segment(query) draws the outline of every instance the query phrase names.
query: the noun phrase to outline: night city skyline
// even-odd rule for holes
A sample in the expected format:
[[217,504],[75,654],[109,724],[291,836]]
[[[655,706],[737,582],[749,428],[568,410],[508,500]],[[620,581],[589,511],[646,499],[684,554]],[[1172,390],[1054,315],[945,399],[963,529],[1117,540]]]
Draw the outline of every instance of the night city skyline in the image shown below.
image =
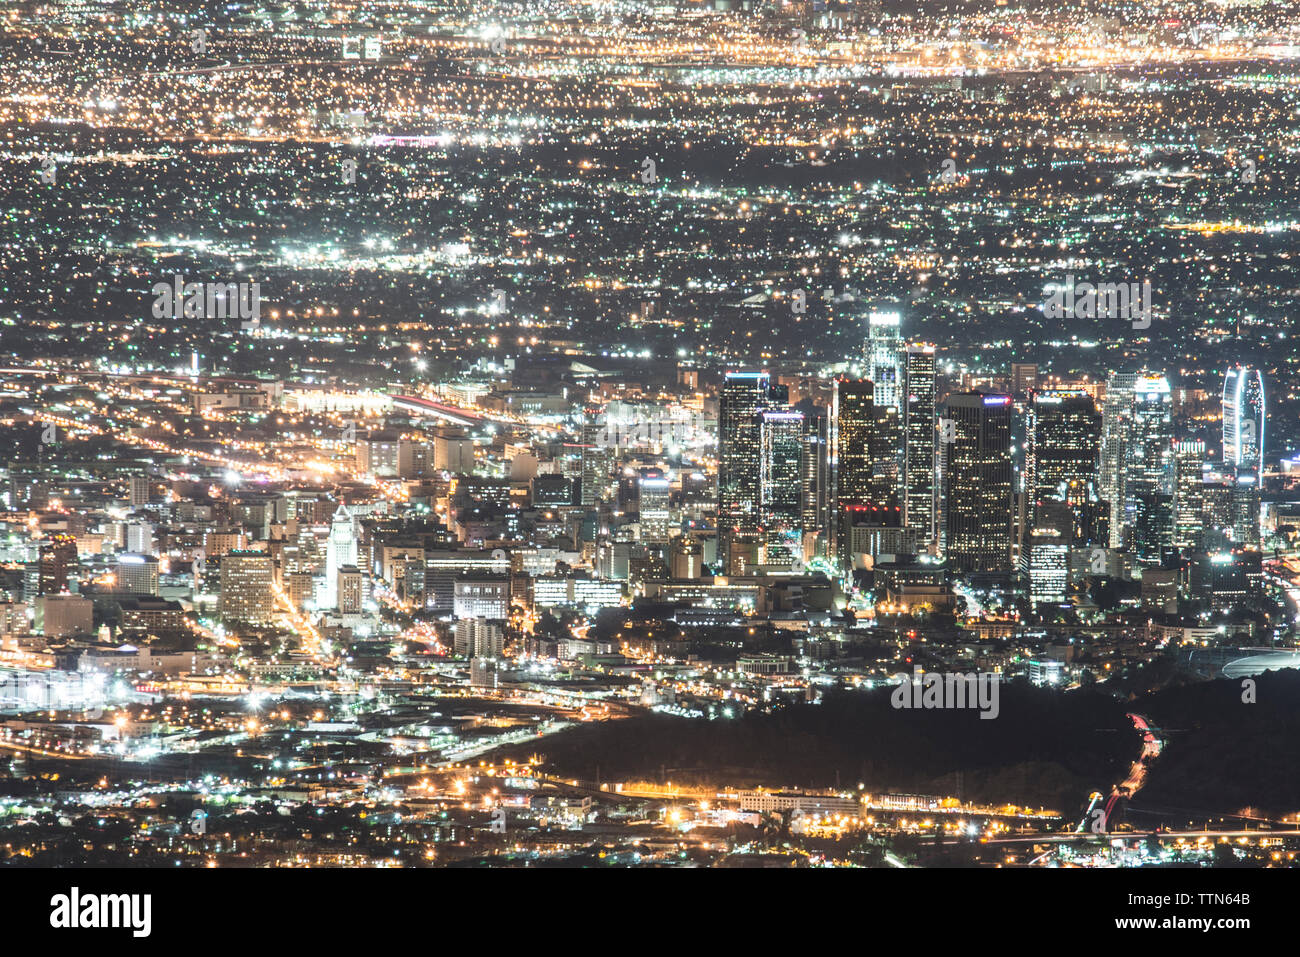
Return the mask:
[[[1054,870],[1199,873],[1294,868],[1300,840],[1300,9],[1264,0],[883,2],[879,0],[396,0],[392,2],[33,0],[0,16],[0,870],[333,868]],[[49,927],[142,927],[108,919],[90,880],[54,885]],[[1130,883],[1100,919],[1167,918],[1149,883]],[[1211,901],[1215,928],[1251,927],[1241,896]]]

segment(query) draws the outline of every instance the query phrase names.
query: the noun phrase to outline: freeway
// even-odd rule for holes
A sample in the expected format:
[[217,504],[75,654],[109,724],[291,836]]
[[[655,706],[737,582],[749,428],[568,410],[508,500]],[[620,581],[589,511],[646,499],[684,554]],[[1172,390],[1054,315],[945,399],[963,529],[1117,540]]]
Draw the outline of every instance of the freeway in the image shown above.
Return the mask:
[[445,402],[412,395],[393,395],[392,399],[394,407],[427,415],[462,426],[474,426],[495,425],[506,430],[529,430],[535,433],[553,436],[564,436],[566,432],[559,426],[527,421],[523,418],[472,410]]
[[27,375],[95,378],[128,380],[195,387],[201,383],[205,385],[255,387],[267,385],[265,380],[208,375],[196,376],[159,371],[139,372],[119,372],[68,365],[60,366],[20,366],[0,368],[0,375]]
[[[1163,744],[1145,716],[1130,712],[1127,716],[1142,735],[1142,749],[1137,759],[1133,761],[1125,779],[1112,787],[1110,795],[1101,811],[1100,823],[1102,831],[1108,830],[1114,814],[1121,798],[1128,800],[1143,786],[1147,772],[1147,763],[1160,754]],[[1100,792],[1093,792],[1086,810],[1074,833],[1080,834],[1089,829],[1096,819],[1097,807],[1102,797]]]
[[394,407],[426,414],[458,425],[471,426],[480,426],[492,421],[500,424],[512,426],[516,424],[505,419],[490,419],[483,415],[441,402],[421,397],[408,395],[394,395],[392,399]]
[[0,740],[0,749],[10,750],[30,754],[54,758],[77,760],[85,760],[89,755],[72,752],[56,751],[7,740]]
[[1147,772],[1147,762],[1152,760],[1160,754],[1163,744],[1160,738],[1156,736],[1147,719],[1139,714],[1131,713],[1126,716],[1133,721],[1135,728],[1141,732],[1143,744],[1139,757],[1131,765],[1129,775],[1114,790],[1106,807],[1105,820],[1109,822],[1112,811],[1121,795],[1129,799],[1143,786]]

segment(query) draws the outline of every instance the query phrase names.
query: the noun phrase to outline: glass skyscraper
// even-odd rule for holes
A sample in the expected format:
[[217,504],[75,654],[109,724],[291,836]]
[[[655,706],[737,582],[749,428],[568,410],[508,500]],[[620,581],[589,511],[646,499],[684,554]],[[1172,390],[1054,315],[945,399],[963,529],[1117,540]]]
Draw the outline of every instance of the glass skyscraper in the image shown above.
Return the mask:
[[936,392],[935,371],[935,346],[928,344],[910,344],[905,351],[905,373],[906,401],[903,411],[905,520],[908,527],[916,531],[919,544],[929,549],[935,542],[935,446],[936,432],[935,409]]
[[802,461],[804,430],[804,417],[802,413],[785,411],[765,411],[760,414],[760,518],[764,547],[763,562],[778,563],[802,558]]
[[940,442],[940,455],[943,461],[944,553],[953,569],[962,572],[1005,572],[1011,569],[1012,505],[1011,417],[1013,400],[1007,395],[972,392],[950,395],[945,402],[942,417],[953,422],[950,441]]
[[1084,392],[1071,390],[1048,390],[1034,394],[1029,413],[1026,455],[1026,484],[1031,522],[1036,521],[1040,505],[1048,500],[1065,501],[1073,483],[1085,481],[1095,476],[1099,467],[1102,418],[1092,398]]
[[850,527],[853,522],[882,523],[901,529],[902,512],[898,497],[897,455],[900,435],[897,407],[881,407],[874,402],[875,388],[872,382],[865,380],[840,379],[835,384],[832,415],[832,465],[835,510],[834,523],[839,561],[844,564],[850,560]]
[[1174,547],[1181,549],[1202,547],[1202,529],[1204,520],[1206,444],[1199,440],[1182,440],[1174,443],[1175,499]]
[[787,392],[774,384],[767,372],[737,372],[726,374],[719,398],[718,440],[718,534],[719,560],[727,574],[737,574],[757,562],[760,524],[760,480],[761,468],[760,413],[785,406]]
[[1263,471],[1263,457],[1265,426],[1265,402],[1262,374],[1259,370],[1238,366],[1228,371],[1225,378],[1222,401],[1222,435],[1224,464],[1235,468],[1251,470],[1258,474]]
[[1163,550],[1172,547],[1174,534],[1174,511],[1173,506],[1174,464],[1172,396],[1168,379],[1164,376],[1143,375],[1136,378],[1133,385],[1131,412],[1124,461],[1124,514],[1129,535],[1127,542],[1139,564],[1159,564]]
[[1132,412],[1132,399],[1136,373],[1110,373],[1103,402],[1103,427],[1101,447],[1101,493],[1110,510],[1109,524],[1110,548],[1120,548],[1123,543],[1125,523],[1125,456],[1128,428]]

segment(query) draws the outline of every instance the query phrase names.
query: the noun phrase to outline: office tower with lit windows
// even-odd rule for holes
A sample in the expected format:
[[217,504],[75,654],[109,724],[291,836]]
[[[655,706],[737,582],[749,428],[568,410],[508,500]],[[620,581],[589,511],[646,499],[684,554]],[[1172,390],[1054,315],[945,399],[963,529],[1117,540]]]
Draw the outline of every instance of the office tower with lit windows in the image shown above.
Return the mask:
[[947,434],[951,442],[940,435],[940,454],[943,476],[944,553],[951,566],[959,572],[1008,572],[1011,568],[1012,519],[1011,400],[1010,395],[969,392],[950,395],[944,403],[940,421],[949,420],[954,424]]
[[400,447],[403,441],[399,432],[390,430],[371,430],[357,436],[355,446],[356,466],[358,473],[380,477],[395,477],[399,474],[398,463]]
[[760,478],[761,466],[760,413],[785,407],[788,392],[786,388],[774,384],[767,372],[739,372],[726,374],[719,396],[718,431],[718,558],[727,574],[743,574],[745,569],[757,563],[760,540]]
[[1017,397],[1024,397],[1037,390],[1038,386],[1039,371],[1037,363],[1028,363],[1012,362],[1010,366],[1010,374],[1012,394]]
[[78,564],[78,552],[75,538],[69,535],[56,535],[39,545],[37,595],[54,595],[68,590],[70,573],[74,571]]
[[920,546],[928,550],[935,544],[935,444],[936,434],[935,411],[936,387],[935,346],[927,344],[911,344],[906,347],[904,370],[906,400],[903,411],[903,478],[905,522],[907,527],[915,531]]
[[835,515],[832,520],[836,539],[836,554],[842,564],[848,562],[848,545],[850,516],[862,515],[874,508],[899,505],[892,486],[885,486],[878,475],[881,442],[878,410],[874,401],[875,385],[862,378],[842,378],[836,381],[832,402],[831,429],[832,482],[835,489]]
[[805,428],[805,419],[803,413],[787,411],[765,411],[760,413],[760,523],[763,533],[764,563],[779,563],[802,559],[802,491],[803,485],[802,462]]
[[1175,516],[1173,546],[1179,549],[1201,549],[1203,542],[1203,526],[1205,502],[1205,482],[1206,444],[1199,440],[1183,440],[1174,442],[1174,508]]
[[505,635],[502,623],[484,618],[464,618],[455,621],[453,635],[453,649],[455,654],[469,658],[493,658],[501,656],[505,645]]
[[697,537],[686,535],[677,535],[669,541],[669,573],[671,578],[691,580],[700,578],[703,573],[703,545]]
[[293,571],[284,574],[284,589],[289,602],[294,609],[301,611],[314,607],[315,592],[313,578],[311,572]]
[[140,595],[159,595],[159,561],[157,557],[133,553],[120,553],[117,558],[115,590]]
[[1110,548],[1119,548],[1123,545],[1125,524],[1125,503],[1126,445],[1133,404],[1133,389],[1138,375],[1126,373],[1110,373],[1102,405],[1101,477],[1101,493],[1104,500],[1109,503],[1110,517],[1109,522]]
[[892,406],[880,406],[874,402],[874,384],[866,380],[841,379],[836,382],[832,416],[835,499],[838,507],[850,504],[899,506],[901,429],[899,410]]
[[662,473],[657,471],[644,475],[639,480],[639,524],[641,541],[653,544],[665,544],[669,541],[671,512],[670,507],[671,481]]
[[1163,376],[1143,375],[1135,378],[1124,460],[1124,515],[1129,535],[1126,541],[1138,563],[1149,565],[1161,563],[1164,550],[1172,547],[1174,532],[1174,465],[1172,395],[1168,379]]
[[614,455],[605,436],[606,426],[593,422],[589,422],[583,426],[581,453],[581,505],[592,506],[599,504],[606,496],[614,461]]
[[1070,548],[1062,539],[1041,536],[1036,530],[1028,545],[1028,575],[1031,601],[1034,605],[1049,604],[1060,604],[1066,601],[1070,574],[1069,569]]
[[873,310],[868,314],[867,377],[875,386],[874,401],[877,406],[897,408],[902,407],[904,395],[904,377],[903,340],[901,334],[901,316],[899,312]]
[[825,556],[828,545],[830,502],[830,450],[829,443],[830,429],[829,418],[823,407],[810,414],[805,413],[801,465],[801,514],[800,523],[803,530],[805,558],[820,555]]
[[129,483],[129,501],[132,508],[138,508],[149,504],[151,487],[149,476],[144,474],[130,476]]
[[1245,469],[1258,475],[1262,473],[1265,430],[1265,400],[1262,374],[1259,370],[1238,366],[1229,370],[1225,378],[1222,400],[1222,433],[1224,464],[1232,468]]
[[1071,514],[1073,525],[1070,536],[1070,543],[1073,548],[1109,547],[1109,529],[1110,513],[1109,504],[1101,497],[1099,484],[1094,477],[1083,479],[1073,479],[1065,484],[1062,500]]
[[1235,537],[1234,494],[1235,481],[1230,470],[1225,470],[1220,467],[1207,467],[1204,473],[1201,537],[1200,550],[1211,553],[1227,550],[1233,546]]
[[1099,467],[1102,418],[1090,396],[1083,392],[1064,390],[1048,390],[1032,394],[1026,432],[1025,467],[1025,489],[1028,496],[1028,511],[1031,524],[1036,522],[1041,504],[1050,501],[1064,501],[1072,484],[1094,478]]
[[472,574],[476,579],[493,581],[509,576],[513,562],[508,552],[500,549],[483,550],[469,549],[425,549],[425,581],[424,586],[425,608],[438,615],[452,615],[455,608],[456,584],[462,574]]
[[903,508],[903,448],[904,440],[902,412],[898,407],[875,405],[873,413],[873,425],[870,435],[870,453],[873,482],[878,491],[877,496],[879,500],[888,501]]
[[125,525],[125,544],[128,551],[144,554],[155,554],[155,530],[153,524],[146,522],[133,522]]
[[275,602],[273,588],[273,569],[271,557],[266,552],[233,551],[222,557],[220,568],[219,616],[224,620],[260,624],[271,622],[275,614]]
[[871,433],[871,447],[872,471],[876,482],[887,486],[892,508],[896,505],[901,509],[905,505],[903,485],[906,407],[906,357],[904,340],[901,335],[901,314],[895,310],[871,310],[868,315],[868,337],[866,355],[867,378],[873,385],[874,424]]
[[339,569],[336,583],[337,605],[339,613],[345,615],[358,615],[362,613],[365,595],[364,576],[360,569],[353,565],[345,565]]
[[1252,549],[1259,549],[1261,540],[1261,523],[1260,519],[1261,503],[1259,479],[1258,474],[1248,469],[1242,468],[1233,470],[1230,497],[1231,534],[1234,545]]
[[1061,603],[1065,601],[1070,577],[1069,510],[1062,502],[1049,502],[1039,511],[1039,521],[1030,531],[1028,539],[1020,553],[1021,572],[1028,578],[1031,603],[1037,605],[1047,603]]
[[831,425],[831,473],[833,493],[832,535],[836,556],[843,563],[846,517],[847,509],[874,501],[875,493],[872,480],[871,439],[874,418],[873,383],[863,379],[837,379],[833,387]]

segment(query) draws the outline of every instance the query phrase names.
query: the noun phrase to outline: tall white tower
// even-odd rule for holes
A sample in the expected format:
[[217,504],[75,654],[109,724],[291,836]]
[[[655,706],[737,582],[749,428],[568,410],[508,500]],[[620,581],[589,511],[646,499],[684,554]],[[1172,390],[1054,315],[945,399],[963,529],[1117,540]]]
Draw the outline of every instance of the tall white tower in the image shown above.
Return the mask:
[[340,568],[357,565],[358,547],[357,521],[344,504],[340,504],[331,521],[326,554],[326,578],[319,607],[331,609],[338,607],[337,581]]

